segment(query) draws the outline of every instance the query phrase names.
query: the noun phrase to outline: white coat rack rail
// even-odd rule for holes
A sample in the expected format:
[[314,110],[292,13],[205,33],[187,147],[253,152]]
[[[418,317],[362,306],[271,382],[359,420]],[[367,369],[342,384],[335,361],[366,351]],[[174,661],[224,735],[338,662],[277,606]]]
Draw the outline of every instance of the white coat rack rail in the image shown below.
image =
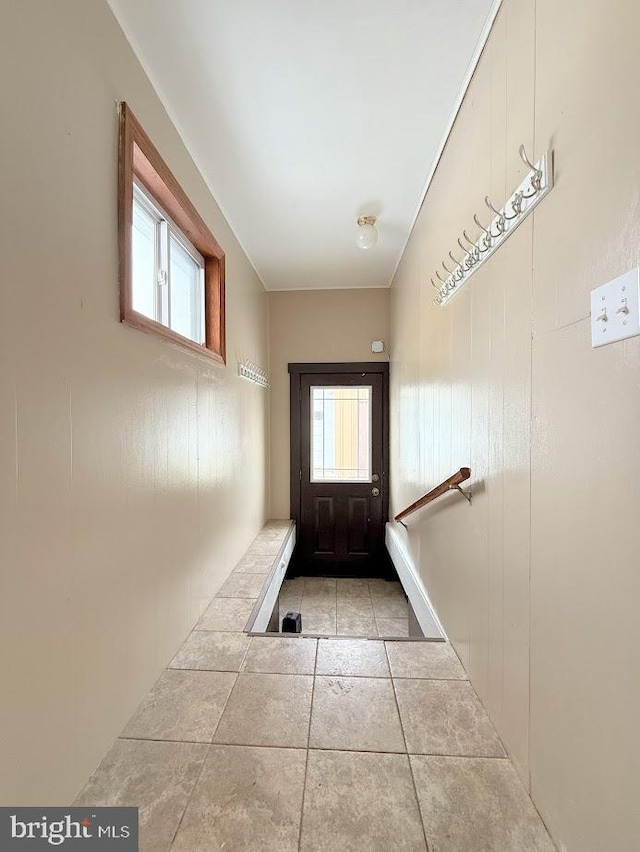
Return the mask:
[[238,369],[238,375],[251,381],[263,387],[269,387],[269,379],[266,371],[250,361],[239,361],[237,365]]
[[520,185],[499,211],[494,207],[489,197],[485,195],[485,204],[494,215],[488,227],[483,227],[476,213],[473,220],[480,229],[480,234],[474,242],[463,229],[462,236],[465,242],[458,238],[458,245],[464,254],[462,260],[457,260],[453,253],[449,251],[449,258],[453,265],[442,262],[446,277],[436,271],[437,282],[431,277],[431,284],[438,291],[434,303],[443,306],[448,303],[459,290],[508,238],[548,193],[553,187],[553,152],[549,149],[534,166],[528,159],[524,145],[521,145],[519,151],[520,157],[530,170]]

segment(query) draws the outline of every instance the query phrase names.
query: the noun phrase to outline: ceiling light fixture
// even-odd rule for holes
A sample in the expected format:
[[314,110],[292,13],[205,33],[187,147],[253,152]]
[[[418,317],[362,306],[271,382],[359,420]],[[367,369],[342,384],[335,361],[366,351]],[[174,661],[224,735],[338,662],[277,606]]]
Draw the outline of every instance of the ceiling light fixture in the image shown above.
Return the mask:
[[358,229],[356,239],[357,246],[364,250],[370,249],[377,243],[378,237],[378,231],[375,224],[377,220],[375,216],[362,216],[357,219]]

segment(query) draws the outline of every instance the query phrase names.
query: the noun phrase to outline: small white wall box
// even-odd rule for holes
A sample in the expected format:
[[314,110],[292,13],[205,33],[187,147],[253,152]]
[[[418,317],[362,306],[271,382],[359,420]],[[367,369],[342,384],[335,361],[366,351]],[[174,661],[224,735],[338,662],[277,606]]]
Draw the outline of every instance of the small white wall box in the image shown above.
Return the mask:
[[640,269],[637,268],[591,291],[591,321],[592,347],[598,347],[635,336],[640,334]]
[[384,342],[381,340],[375,340],[377,341],[372,341],[371,345],[371,349],[372,353],[384,353]]

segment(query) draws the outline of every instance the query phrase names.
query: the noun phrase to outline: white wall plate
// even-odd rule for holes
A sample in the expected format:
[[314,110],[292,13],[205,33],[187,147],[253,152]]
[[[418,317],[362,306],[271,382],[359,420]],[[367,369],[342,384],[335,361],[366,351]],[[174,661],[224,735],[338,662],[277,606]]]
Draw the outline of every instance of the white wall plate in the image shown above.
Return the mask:
[[591,323],[592,347],[598,347],[635,336],[640,334],[640,269],[637,268],[591,291]]

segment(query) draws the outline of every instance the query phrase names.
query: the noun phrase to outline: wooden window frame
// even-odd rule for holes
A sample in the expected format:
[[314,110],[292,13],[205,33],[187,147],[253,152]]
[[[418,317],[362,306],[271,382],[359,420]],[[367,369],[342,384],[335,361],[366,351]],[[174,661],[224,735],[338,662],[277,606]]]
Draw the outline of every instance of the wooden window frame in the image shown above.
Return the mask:
[[[207,226],[125,102],[120,105],[119,166],[119,190],[118,197],[119,219],[120,299],[121,322],[165,339],[184,349],[207,357],[221,364],[226,364],[225,333],[225,253]],[[133,309],[132,249],[133,186],[135,177],[145,188],[204,258],[205,264],[205,344],[197,343]]]

